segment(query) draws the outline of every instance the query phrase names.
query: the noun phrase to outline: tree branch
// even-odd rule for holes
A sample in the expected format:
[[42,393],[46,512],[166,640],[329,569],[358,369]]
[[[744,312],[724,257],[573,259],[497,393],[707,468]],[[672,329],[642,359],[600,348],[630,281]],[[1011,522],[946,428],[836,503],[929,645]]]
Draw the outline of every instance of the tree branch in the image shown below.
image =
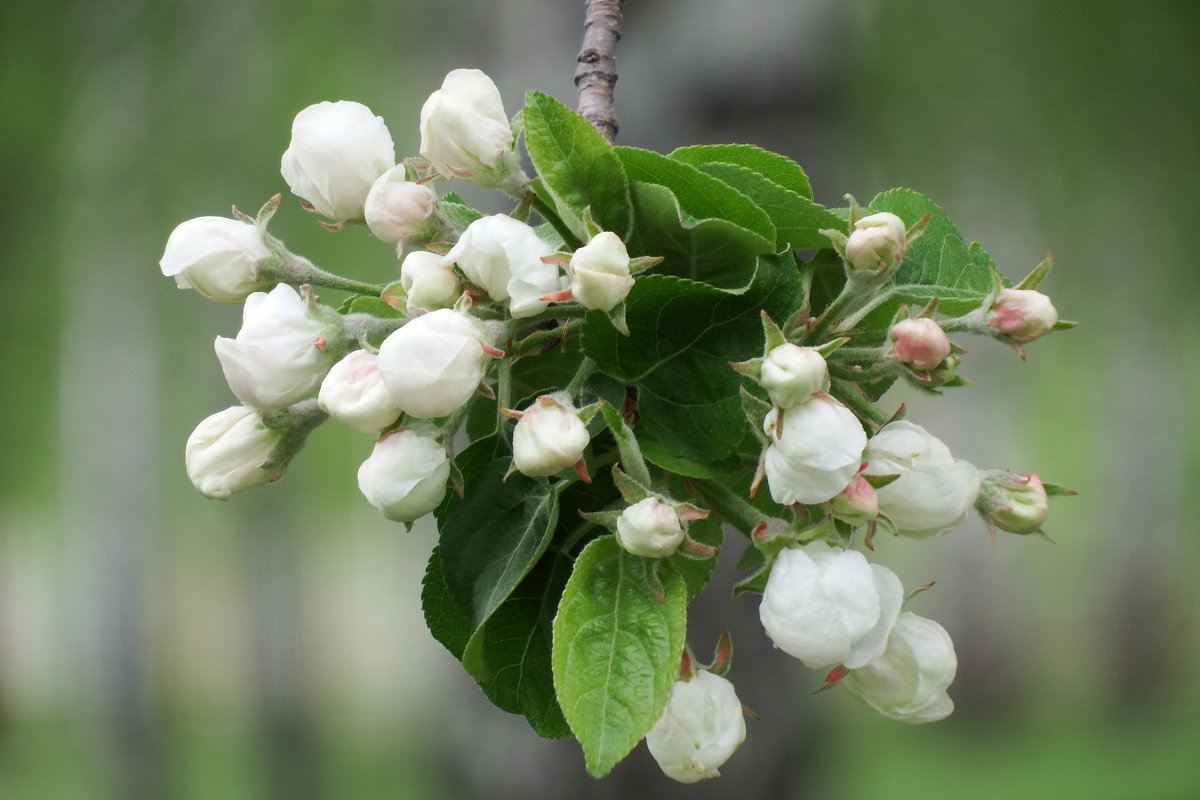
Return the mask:
[[584,36],[581,50],[578,56],[575,80],[579,96],[579,113],[601,132],[610,143],[615,141],[619,126],[613,107],[613,89],[617,79],[614,50],[621,37],[620,30],[624,0],[585,0]]

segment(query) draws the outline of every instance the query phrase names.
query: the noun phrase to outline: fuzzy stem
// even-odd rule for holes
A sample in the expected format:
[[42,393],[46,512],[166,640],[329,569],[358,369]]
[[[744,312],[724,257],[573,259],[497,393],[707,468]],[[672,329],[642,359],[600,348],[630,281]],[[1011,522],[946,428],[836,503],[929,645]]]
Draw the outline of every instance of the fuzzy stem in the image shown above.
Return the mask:
[[614,49],[620,39],[624,0],[585,0],[584,33],[581,50],[578,56],[575,80],[579,96],[578,112],[599,131],[610,144],[615,141],[619,126],[613,107],[613,91],[617,78]]
[[759,523],[767,522],[770,518],[747,500],[719,481],[703,479],[692,481],[692,485],[702,501],[721,516],[724,521],[732,525],[748,537]]

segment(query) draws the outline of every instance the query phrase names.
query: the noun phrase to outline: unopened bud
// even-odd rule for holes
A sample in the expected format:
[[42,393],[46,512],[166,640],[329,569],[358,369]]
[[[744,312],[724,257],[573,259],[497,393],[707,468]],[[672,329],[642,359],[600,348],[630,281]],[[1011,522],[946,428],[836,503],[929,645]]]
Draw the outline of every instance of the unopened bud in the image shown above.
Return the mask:
[[1052,330],[1058,321],[1058,314],[1049,297],[1035,290],[1006,288],[1001,290],[992,307],[987,324],[1015,344],[1024,344],[1039,338]]
[[553,396],[545,395],[524,411],[513,432],[513,460],[517,470],[530,477],[550,476],[579,463],[591,438],[573,406],[561,402]]
[[759,380],[774,406],[785,409],[790,408],[806,401],[816,393],[827,389],[829,381],[828,369],[824,358],[813,348],[801,347],[788,342],[774,348],[763,358]]
[[950,354],[951,344],[947,335],[934,319],[922,317],[902,320],[890,328],[889,337],[893,343],[885,358],[895,358],[921,372],[927,372],[937,367]]
[[849,485],[831,500],[831,507],[835,517],[853,526],[861,525],[876,518],[879,512],[878,499],[875,490],[867,480],[860,475],[856,475]]
[[889,269],[900,262],[907,246],[907,229],[900,217],[887,211],[862,217],[856,223],[845,244],[845,258],[853,271],[876,273]]
[[406,295],[406,307],[410,314],[416,311],[428,311],[452,307],[462,293],[462,285],[453,269],[453,264],[443,257],[429,251],[417,250],[406,255],[400,268],[400,283]]
[[623,548],[634,555],[650,558],[663,558],[675,552],[684,539],[685,533],[678,514],[674,507],[650,496],[626,508],[617,519],[616,526],[617,539]]
[[634,283],[634,279],[630,273],[630,259],[625,245],[615,233],[604,231],[593,237],[589,243],[575,251],[570,260],[568,270],[571,276],[571,292],[575,299],[586,308],[604,311],[610,311],[625,299]]
[[984,473],[977,505],[980,511],[992,525],[1006,531],[1019,534],[1027,534],[1039,531],[1049,515],[1048,495],[1043,483],[1035,473],[1017,474],[1006,472]]
[[376,237],[391,244],[404,244],[411,239],[420,239],[435,232],[430,230],[436,223],[435,216],[437,195],[428,185],[407,180],[405,166],[397,165],[381,175],[372,185],[365,201],[364,214],[367,226]]

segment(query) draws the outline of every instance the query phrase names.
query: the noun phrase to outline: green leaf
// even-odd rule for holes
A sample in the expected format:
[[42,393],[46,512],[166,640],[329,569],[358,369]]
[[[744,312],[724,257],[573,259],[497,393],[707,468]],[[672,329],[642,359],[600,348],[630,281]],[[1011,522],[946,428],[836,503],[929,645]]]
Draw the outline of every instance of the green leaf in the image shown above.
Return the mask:
[[435,640],[442,644],[452,654],[461,661],[465,650],[472,634],[472,627],[470,621],[450,596],[442,570],[439,554],[439,550],[436,546],[430,555],[422,585],[421,602],[426,623]]
[[618,146],[613,149],[620,158],[629,181],[661,185],[671,190],[684,213],[693,220],[724,219],[757,235],[768,242],[775,242],[775,230],[770,218],[749,198],[727,185],[692,166],[644,149]]
[[596,778],[606,774],[633,749],[661,714],[679,665],[686,632],[686,589],[683,579],[670,568],[662,569],[663,601],[656,599],[647,581],[644,560],[626,553],[610,535],[592,541],[578,557],[561,599],[553,625],[553,682],[565,717],[583,749],[588,772]]
[[614,406],[605,401],[601,406],[603,418],[617,445],[622,465],[626,473],[645,487],[651,486],[651,479],[640,449],[638,441],[632,430]]
[[377,296],[352,295],[345,300],[338,309],[340,314],[364,313],[383,318],[401,318],[405,316],[404,312],[393,307],[381,298]]
[[446,220],[456,227],[464,229],[476,220],[482,218],[485,214],[471,207],[456,193],[450,192],[438,199],[438,209]]
[[639,442],[643,456],[651,463],[668,472],[692,478],[715,478],[724,471],[736,469],[738,465],[735,461],[725,461],[715,464],[709,461],[703,462],[686,459],[672,454],[658,441],[645,435],[640,435]]
[[536,733],[543,738],[561,738],[571,734],[555,695],[551,666],[552,624],[559,600],[571,569],[571,561],[560,557],[547,557],[542,559],[511,595],[475,634],[470,646],[486,666],[487,678],[479,683],[485,695],[499,708],[525,716]]
[[847,230],[847,222],[816,202],[784,187],[743,166],[718,162],[703,164],[702,170],[728,184],[752,199],[770,217],[776,228],[776,244],[778,248],[805,249],[817,249],[830,246],[829,239],[818,231],[825,229]]
[[654,271],[706,282],[723,289],[738,290],[744,288],[753,275],[756,256],[774,250],[774,230],[769,239],[723,218],[696,219],[685,211],[672,191],[667,187],[651,183],[632,183],[630,188],[636,219],[634,234],[627,243],[631,255],[662,256],[665,260]]
[[923,235],[908,248],[893,283],[895,299],[872,313],[868,320],[870,327],[885,327],[899,303],[922,306],[935,296],[939,298],[938,311],[952,315],[963,314],[977,307],[992,286],[989,268],[994,262],[977,243],[968,247],[961,234],[943,210],[927,197],[911,189],[897,188],[877,195],[869,204],[872,211],[886,211],[896,214],[910,226],[920,220],[926,213],[930,214],[930,221]]
[[450,507],[440,531],[440,559],[449,592],[475,629],[482,624],[511,593],[542,555],[555,528],[558,512],[557,495],[546,479],[531,479],[517,472],[502,481],[509,462],[505,459],[492,463],[466,482],[463,499]]
[[524,111],[526,148],[542,182],[561,218],[580,239],[586,242],[588,238],[583,222],[583,209],[590,207],[593,218],[603,229],[617,233],[623,239],[628,239],[631,220],[631,211],[628,182],[620,160],[611,146],[593,126],[576,113],[551,97],[531,90],[526,96]]
[[607,375],[638,386],[639,428],[671,455],[701,463],[730,456],[741,440],[746,426],[739,393],[742,378],[727,363],[761,355],[762,339],[761,309],[776,319],[787,319],[803,301],[799,273],[791,256],[760,257],[753,281],[742,294],[732,294],[702,283],[665,275],[640,276],[626,301],[626,314],[631,336],[622,336],[597,312],[588,313],[583,332],[583,349]]
[[751,144],[713,144],[681,147],[670,154],[669,158],[698,167],[715,162],[740,166],[752,171],[780,186],[810,200],[813,196],[808,178],[801,166],[787,157]]

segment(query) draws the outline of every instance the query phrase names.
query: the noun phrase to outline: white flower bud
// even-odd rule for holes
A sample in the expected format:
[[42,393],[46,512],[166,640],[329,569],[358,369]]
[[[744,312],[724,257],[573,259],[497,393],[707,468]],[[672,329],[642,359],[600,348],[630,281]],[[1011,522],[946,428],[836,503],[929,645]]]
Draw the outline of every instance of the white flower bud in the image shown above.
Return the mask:
[[282,475],[282,467],[264,467],[285,432],[266,427],[255,410],[241,406],[234,406],[212,415],[203,420],[188,438],[185,448],[185,467],[188,477],[199,492],[210,498],[225,500],[233,493],[276,480]]
[[786,409],[807,401],[813,394],[825,390],[829,384],[828,370],[825,360],[817,350],[786,343],[772,349],[762,361],[759,382],[767,392],[773,406]]
[[719,769],[743,743],[746,733],[742,707],[733,687],[727,679],[705,670],[699,670],[688,680],[678,680],[673,683],[663,714],[645,735],[647,748],[666,776],[682,783],[691,783],[719,776]]
[[421,143],[419,152],[445,177],[468,175],[484,185],[503,184],[505,168],[512,159],[514,137],[498,90],[491,78],[478,69],[456,69],[447,74],[440,89],[432,93],[422,108],[420,118]]
[[404,245],[409,239],[422,237],[432,233],[431,227],[436,224],[435,214],[438,196],[428,185],[407,180],[405,166],[397,165],[381,175],[372,185],[366,197],[363,212],[367,226],[376,237],[388,243]]
[[893,343],[885,357],[895,358],[917,370],[925,372],[936,368],[951,353],[951,344],[947,335],[937,322],[928,318],[913,318],[899,321],[889,331],[889,337]]
[[634,555],[649,558],[661,558],[669,556],[676,551],[684,539],[685,533],[678,514],[675,508],[652,497],[648,497],[624,509],[616,521],[616,534],[618,541],[623,548]]
[[366,350],[357,350],[348,354],[335,364],[322,381],[318,395],[318,406],[333,418],[362,433],[377,433],[395,422],[402,411],[393,403],[378,373],[378,356]]
[[400,269],[400,282],[406,296],[406,307],[410,314],[451,307],[462,294],[462,285],[453,269],[453,263],[432,252],[417,250],[405,256]]
[[884,566],[870,564],[858,551],[835,549],[822,541],[814,541],[802,547],[782,550],[772,567],[759,610],[763,627],[776,646],[814,670],[841,664],[852,669],[868,663],[882,653],[903,601],[903,589],[898,577]]
[[856,222],[845,246],[845,258],[854,271],[876,273],[890,268],[901,260],[907,247],[907,229],[903,221],[897,215],[887,212],[882,212],[863,217]]
[[879,512],[878,501],[875,489],[860,475],[856,475],[847,487],[831,500],[831,511],[835,517],[853,526],[861,525],[876,518]]
[[174,277],[179,288],[191,288],[210,300],[223,303],[242,302],[249,294],[266,288],[256,278],[257,261],[272,255],[254,224],[222,217],[206,216],[181,222],[170,234],[160,264],[163,275]]
[[514,464],[519,471],[530,477],[550,476],[578,463],[583,457],[583,452],[590,440],[590,435],[574,407],[562,403],[553,396],[546,395],[538,398],[536,402],[523,412],[514,429],[512,440]]
[[245,300],[242,326],[235,338],[217,337],[214,348],[230,388],[242,403],[256,409],[282,409],[314,394],[338,355],[325,349],[326,324],[309,315],[307,302],[288,284],[280,284],[269,293],[255,292]]
[[947,632],[937,623],[909,612],[901,612],[889,637],[886,649],[879,657],[864,666],[852,670],[840,683],[845,689],[872,709],[892,719],[915,724],[937,721],[953,713],[954,705],[946,691],[956,675],[957,661],[952,642]]
[[335,220],[344,221],[362,219],[364,203],[373,183],[396,163],[393,141],[384,121],[363,104],[342,100],[311,105],[299,112],[293,121],[290,145],[281,158],[281,173],[293,193],[310,203],[318,213]]
[[586,308],[604,311],[610,311],[625,299],[635,282],[630,272],[630,259],[625,245],[615,233],[605,231],[594,236],[589,243],[576,250],[570,259],[568,270],[571,276],[571,289],[573,297]]
[[980,485],[979,471],[968,462],[954,459],[946,445],[919,426],[903,419],[884,426],[868,443],[866,458],[868,463],[863,472],[868,475],[900,475],[898,479],[876,490],[880,512],[888,517],[902,534],[917,538],[931,538],[944,534],[957,527],[965,520],[975,501]]
[[803,403],[781,411],[773,407],[764,420],[764,429],[771,441],[764,458],[765,473],[772,498],[781,505],[821,503],[829,500],[843,490],[858,472],[863,449],[867,440],[861,424],[852,412],[827,393],[818,393]]
[[484,290],[495,301],[508,301],[512,317],[519,318],[531,316],[545,309],[549,303],[538,299],[562,289],[563,279],[556,265],[543,262],[541,258],[552,254],[553,250],[529,225],[502,214],[477,219],[469,225],[453,248],[446,255],[447,261],[456,263],[471,282]]
[[1015,344],[1024,344],[1039,338],[1052,330],[1058,321],[1058,314],[1049,297],[1034,290],[1028,290],[1005,288],[998,295],[988,320],[988,325],[1005,336]]
[[434,510],[444,497],[451,468],[451,462],[444,447],[431,437],[406,428],[389,433],[377,441],[371,454],[359,468],[357,477],[360,490],[367,500],[387,518],[394,521],[411,522]]
[[428,419],[447,416],[465,404],[484,377],[486,356],[483,346],[484,330],[475,320],[452,309],[439,309],[415,318],[388,336],[379,347],[379,374],[393,401],[401,410],[416,418]]

